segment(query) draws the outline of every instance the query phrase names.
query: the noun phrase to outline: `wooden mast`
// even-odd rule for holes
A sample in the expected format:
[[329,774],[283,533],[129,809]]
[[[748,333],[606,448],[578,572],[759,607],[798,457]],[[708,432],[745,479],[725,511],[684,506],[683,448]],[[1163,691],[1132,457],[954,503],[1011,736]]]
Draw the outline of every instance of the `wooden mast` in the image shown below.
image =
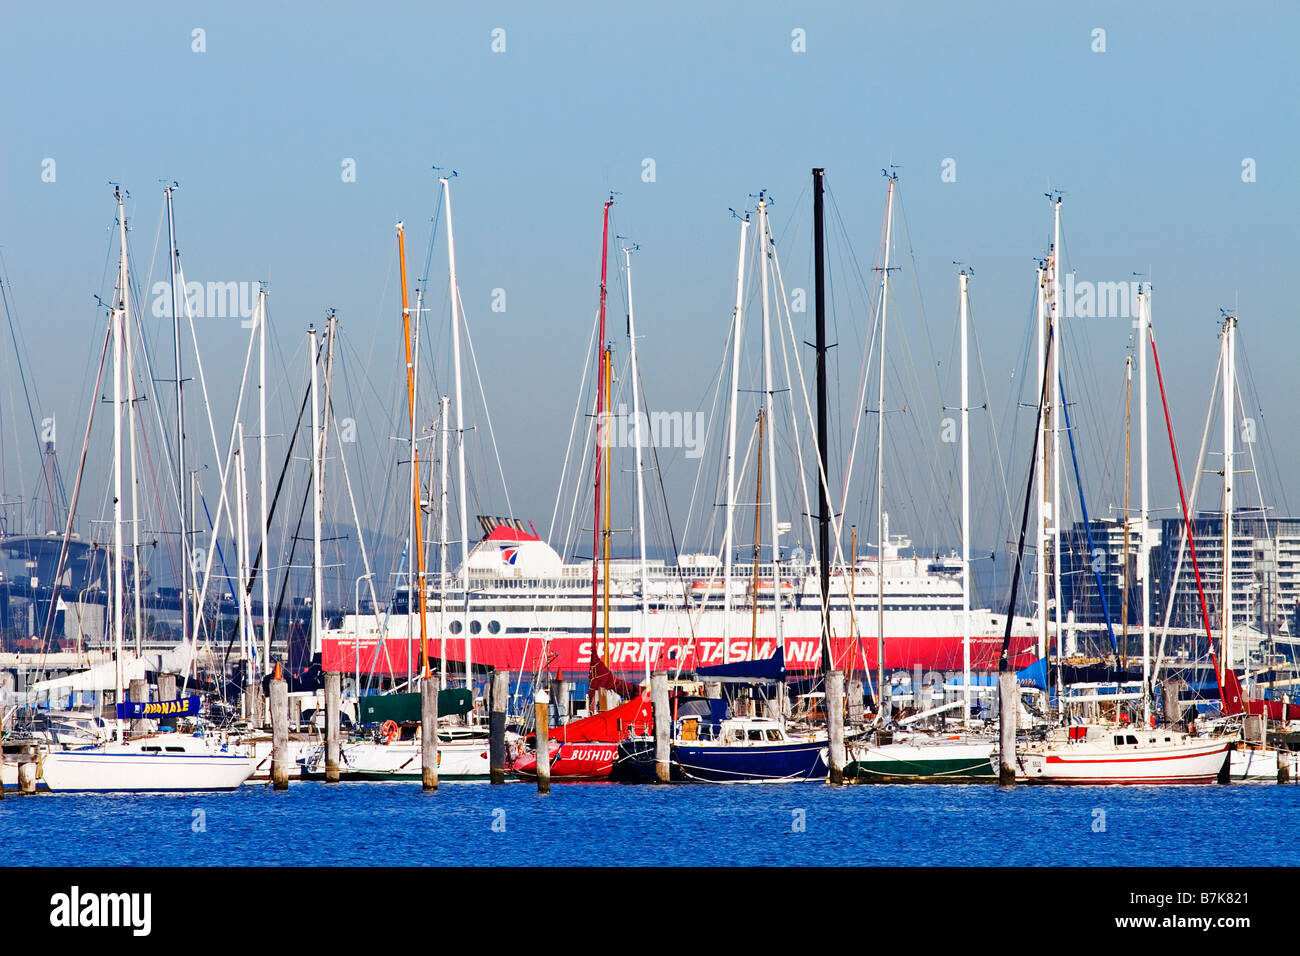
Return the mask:
[[408,306],[408,298],[404,243],[404,225],[398,221],[397,230],[401,284],[402,312],[406,353],[406,372],[408,392],[408,408],[411,437],[413,488],[414,539],[410,545],[417,557],[417,580],[421,646],[421,677],[430,676],[427,640],[426,587],[420,494],[418,447],[415,428],[414,383],[414,359],[412,348],[410,313]]

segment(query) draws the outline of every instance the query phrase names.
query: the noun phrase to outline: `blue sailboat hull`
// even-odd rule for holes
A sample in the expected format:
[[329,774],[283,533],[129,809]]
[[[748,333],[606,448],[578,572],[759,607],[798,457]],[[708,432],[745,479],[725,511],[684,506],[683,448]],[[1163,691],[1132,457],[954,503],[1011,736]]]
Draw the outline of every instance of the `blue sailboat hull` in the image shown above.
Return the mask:
[[788,742],[776,745],[730,746],[705,742],[697,744],[673,744],[673,764],[690,780],[721,783],[738,782],[777,782],[820,779],[828,775],[827,742],[822,740]]

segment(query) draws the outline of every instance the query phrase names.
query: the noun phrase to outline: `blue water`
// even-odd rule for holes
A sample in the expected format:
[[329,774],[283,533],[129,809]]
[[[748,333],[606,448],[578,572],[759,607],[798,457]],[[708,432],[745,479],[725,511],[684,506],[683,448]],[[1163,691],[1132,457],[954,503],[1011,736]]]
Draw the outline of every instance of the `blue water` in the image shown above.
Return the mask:
[[1137,788],[1018,787],[1004,790],[992,785],[866,785],[832,788],[824,784],[635,786],[607,784],[556,784],[545,798],[529,785],[445,784],[434,794],[423,794],[417,783],[367,784],[294,782],[286,793],[256,785],[225,794],[112,796],[78,795],[7,796],[0,805],[0,864],[7,865],[686,865],[1183,865],[1300,864],[1300,786],[1250,785]]

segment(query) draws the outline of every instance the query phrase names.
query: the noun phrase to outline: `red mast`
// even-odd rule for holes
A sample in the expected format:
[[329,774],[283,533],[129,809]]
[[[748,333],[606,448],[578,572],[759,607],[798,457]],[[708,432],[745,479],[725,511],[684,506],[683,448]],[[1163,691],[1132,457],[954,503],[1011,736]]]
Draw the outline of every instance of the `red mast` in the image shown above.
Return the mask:
[[[612,196],[604,204],[603,215],[601,269],[599,303],[599,334],[597,344],[596,446],[594,460],[594,503],[592,569],[591,647],[589,668],[595,669],[598,618],[597,614],[599,591],[597,558],[602,530],[602,455],[606,439],[604,417],[606,396],[605,391],[605,377],[603,365],[606,333],[607,268],[609,210],[614,201]],[[594,692],[588,696],[594,698]]]

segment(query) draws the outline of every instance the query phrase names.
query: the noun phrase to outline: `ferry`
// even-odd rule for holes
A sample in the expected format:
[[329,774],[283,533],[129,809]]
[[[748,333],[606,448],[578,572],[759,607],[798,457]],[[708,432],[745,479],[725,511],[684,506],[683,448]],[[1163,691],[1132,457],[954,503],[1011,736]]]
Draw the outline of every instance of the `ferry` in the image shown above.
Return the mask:
[[[703,666],[767,658],[783,645],[787,670],[807,673],[820,667],[821,617],[817,568],[796,549],[778,566],[760,564],[757,590],[747,567],[726,581],[717,554],[684,554],[676,565],[649,561],[646,626],[642,630],[642,570],[638,560],[610,561],[609,667],[616,673],[642,675],[650,670],[691,671]],[[431,656],[464,665],[467,651],[474,665],[514,671],[588,671],[593,656],[607,657],[603,634],[592,642],[592,567],[590,561],[567,562],[533,530],[517,519],[479,517],[484,533],[468,557],[469,600],[465,600],[460,570],[431,576],[426,598]],[[963,668],[961,560],[955,557],[928,559],[905,554],[912,544],[905,536],[886,535],[885,554],[858,557],[852,574],[831,574],[832,655],[838,668],[877,668],[878,562],[884,566],[884,667],[946,671]],[[419,625],[404,589],[398,589],[391,608],[335,617],[321,634],[322,666],[327,670],[402,678],[419,659]],[[995,668],[1006,625],[1006,615],[985,609],[972,611],[971,662],[974,670]],[[1025,667],[1034,660],[1035,626],[1029,617],[1012,620],[1012,665]],[[777,631],[777,593],[780,601],[780,644]],[[724,625],[730,590],[730,628]]]

